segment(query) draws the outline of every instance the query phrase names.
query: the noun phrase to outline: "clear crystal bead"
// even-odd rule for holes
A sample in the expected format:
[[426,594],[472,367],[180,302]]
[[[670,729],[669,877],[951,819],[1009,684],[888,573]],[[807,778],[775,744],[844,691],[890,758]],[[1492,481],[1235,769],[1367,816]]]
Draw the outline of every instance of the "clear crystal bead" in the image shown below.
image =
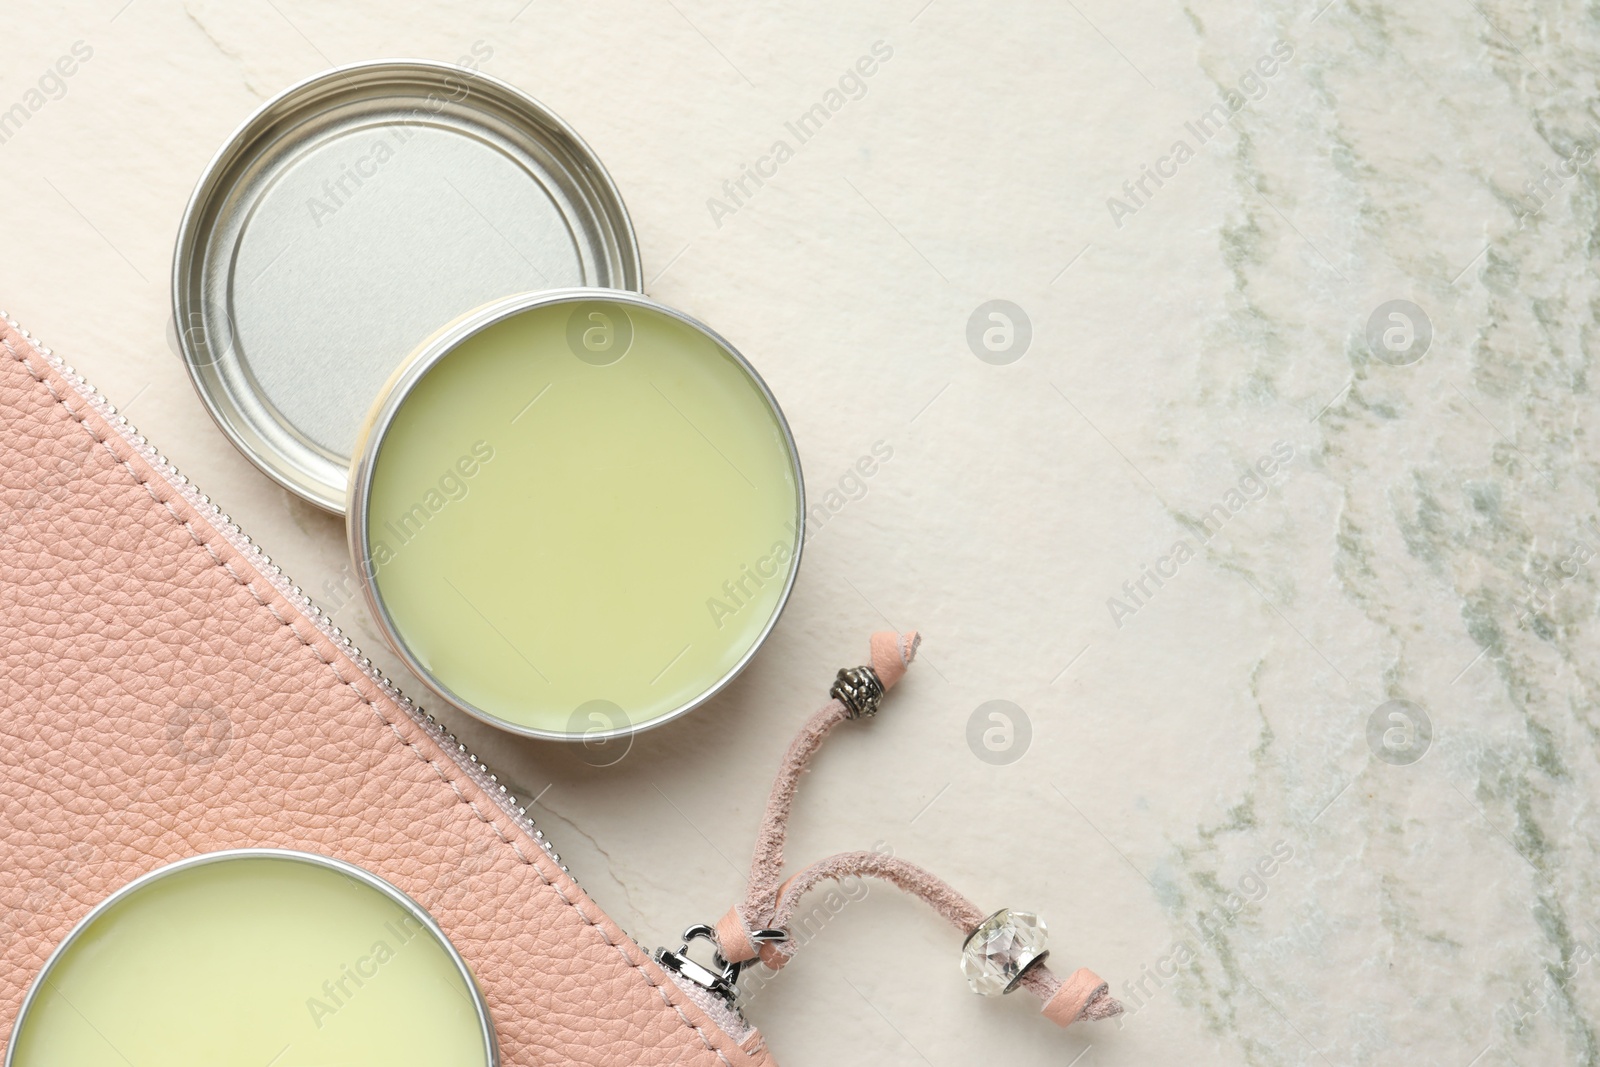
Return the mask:
[[982,995],[995,996],[1010,992],[1027,969],[1047,956],[1045,923],[1038,915],[1003,908],[980,923],[964,944],[961,965],[971,990]]

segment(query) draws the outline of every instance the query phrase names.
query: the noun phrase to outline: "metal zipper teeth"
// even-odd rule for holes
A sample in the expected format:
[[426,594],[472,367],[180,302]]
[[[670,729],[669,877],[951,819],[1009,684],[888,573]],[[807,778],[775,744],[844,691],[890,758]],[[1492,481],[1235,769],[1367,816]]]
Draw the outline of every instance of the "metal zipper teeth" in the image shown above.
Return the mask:
[[99,391],[25,329],[7,312],[0,308],[0,317],[27,341],[119,435],[132,448],[220,532],[290,604],[302,613],[443,749],[456,765],[493,799],[502,812],[535,841],[565,874],[572,875],[534,820],[483,762],[430,714],[419,707],[370,661],[318,606],[312,602],[226,514],[183,475],[134,428]]

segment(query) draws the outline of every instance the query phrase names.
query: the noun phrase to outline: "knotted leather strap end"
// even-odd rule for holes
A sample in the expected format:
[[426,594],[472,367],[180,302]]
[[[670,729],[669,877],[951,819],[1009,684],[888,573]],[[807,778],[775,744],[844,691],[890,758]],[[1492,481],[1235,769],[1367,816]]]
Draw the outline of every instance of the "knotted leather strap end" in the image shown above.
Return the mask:
[[718,949],[724,960],[730,963],[743,963],[757,958],[759,950],[743,920],[738,907],[734,906],[715,925]]
[[1101,994],[1108,990],[1108,984],[1088,968],[1080,968],[1065,979],[1058,990],[1043,1006],[1041,1010],[1043,1015],[1061,1027],[1067,1027],[1084,1017],[1089,1006]]
[[781,970],[791,957],[783,948],[781,943],[775,942],[770,942],[759,945],[759,953],[761,961],[766,968],[773,971]]
[[[770,970],[775,971],[780,970],[790,959],[792,955],[787,941],[770,941],[760,943],[757,950],[762,963]],[[798,879],[806,872],[802,871],[785,880],[779,887],[775,896],[780,905],[785,895]]]
[[907,668],[914,658],[921,640],[919,632],[911,631],[903,634],[891,631],[883,631],[872,634],[870,640],[870,653],[871,665],[885,690],[891,689],[905,675]]

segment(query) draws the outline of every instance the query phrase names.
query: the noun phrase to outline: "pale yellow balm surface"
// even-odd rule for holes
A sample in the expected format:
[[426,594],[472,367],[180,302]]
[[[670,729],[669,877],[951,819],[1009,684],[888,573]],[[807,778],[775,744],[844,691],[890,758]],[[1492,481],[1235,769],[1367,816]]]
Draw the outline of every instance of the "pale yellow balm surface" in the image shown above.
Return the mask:
[[526,310],[468,338],[430,370],[405,399],[382,440],[373,474],[368,525],[379,598],[413,657],[449,692],[489,715],[519,727],[565,734],[647,723],[703,695],[739,665],[772,621],[795,563],[799,498],[794,457],[779,416],[749,372],[710,336],[660,311],[606,301],[556,304]]
[[405,1067],[486,1067],[488,1057],[469,988],[445,947],[398,903],[376,889],[332,869],[286,858],[240,857],[177,870],[136,889],[95,918],[55,962],[15,1037],[15,1067],[126,1067],[130,1064],[220,1067]]

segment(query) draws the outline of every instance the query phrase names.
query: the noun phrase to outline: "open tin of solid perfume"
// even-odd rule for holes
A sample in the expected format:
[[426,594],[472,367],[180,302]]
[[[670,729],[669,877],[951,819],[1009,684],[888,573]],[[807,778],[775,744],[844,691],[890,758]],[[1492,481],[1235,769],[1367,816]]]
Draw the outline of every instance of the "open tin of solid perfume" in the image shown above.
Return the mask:
[[52,952],[21,1005],[5,1057],[5,1067],[70,1063],[78,1067],[123,1067],[130,1063],[383,1063],[396,1067],[496,1067],[500,1058],[489,1010],[468,967],[430,915],[393,885],[350,863],[310,853],[271,849],[243,849],[198,855],[161,867],[131,882],[94,907]]
[[174,316],[181,352],[200,396],[220,428],[254,464],[289,490],[330,511],[343,509],[356,430],[380,387],[407,352],[445,323],[485,302],[520,291],[587,285],[637,290],[643,287],[636,239],[620,195],[596,156],[568,125],[536,101],[504,82],[463,67],[409,60],[361,63],[324,72],[289,88],[251,115],[210,162],[191,197],[178,233],[173,268]]
[[601,742],[671,720],[710,698],[744,667],[777,620],[797,574],[805,513],[798,453],[783,415],[761,378],[729,343],[700,322],[635,293],[569,288],[510,297],[468,314],[420,346],[383,389],[357,445],[348,509],[350,550],[373,616],[415,673],[450,703],[501,728],[532,736]]
[[[748,663],[776,623],[797,574],[805,516],[796,446],[772,393],[732,345],[696,320],[643,297],[638,245],[620,196],[597,158],[565,122],[508,84],[464,68],[413,60],[338,67],[293,86],[250,116],[212,161],[194,192],[178,236],[173,279],[174,316],[187,369],[214,420],[250,460],[287,489],[332,512],[344,512],[357,579],[379,630],[429,688],[463,711],[514,733],[597,745],[673,719],[715,695]],[[613,761],[616,745],[591,759]]]

